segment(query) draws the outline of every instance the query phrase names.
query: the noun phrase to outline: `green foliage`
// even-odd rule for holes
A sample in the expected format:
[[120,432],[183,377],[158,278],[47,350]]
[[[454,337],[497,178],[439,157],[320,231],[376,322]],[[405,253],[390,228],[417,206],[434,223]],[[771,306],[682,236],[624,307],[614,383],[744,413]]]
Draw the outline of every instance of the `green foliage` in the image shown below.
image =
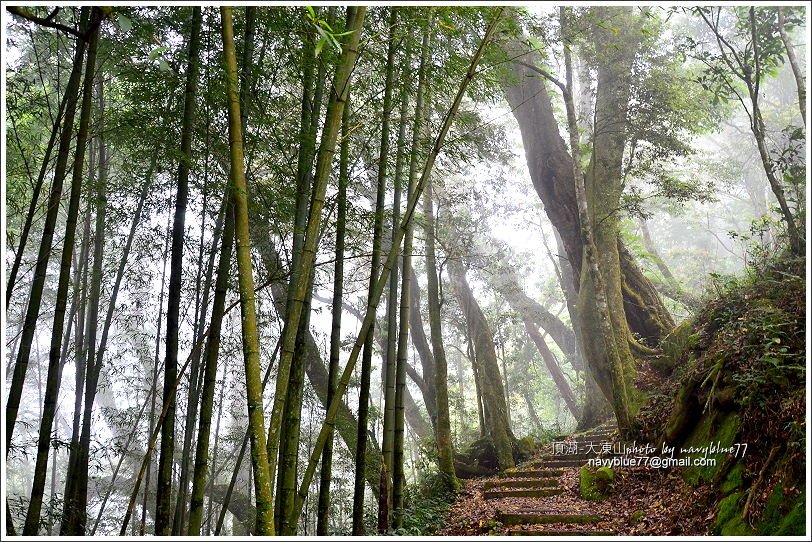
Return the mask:
[[447,490],[448,485],[443,478],[442,473],[434,473],[421,477],[419,483],[407,486],[401,527],[390,532],[391,535],[404,536],[428,536],[437,534],[436,530],[443,522],[448,509],[455,499],[455,494]]
[[308,21],[313,28],[317,32],[318,38],[316,42],[314,51],[317,58],[319,56],[325,44],[331,45],[339,55],[343,49],[337,38],[346,36],[352,33],[352,31],[340,32],[336,32],[326,19],[320,18],[312,6],[305,6],[306,10],[306,16]]

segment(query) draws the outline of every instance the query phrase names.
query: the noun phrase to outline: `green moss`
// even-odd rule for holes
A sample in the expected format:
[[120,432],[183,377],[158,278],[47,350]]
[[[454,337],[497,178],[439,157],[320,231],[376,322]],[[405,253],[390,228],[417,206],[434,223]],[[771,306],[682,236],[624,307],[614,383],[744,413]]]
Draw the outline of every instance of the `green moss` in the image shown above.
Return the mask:
[[745,498],[743,492],[739,491],[732,494],[726,497],[719,502],[716,521],[711,531],[714,535],[731,536],[745,536],[754,534],[753,529],[749,527],[742,518],[742,509]]
[[775,532],[765,534],[773,534],[781,536],[802,536],[806,534],[806,522],[805,499],[804,501],[805,492],[802,492],[796,499],[795,505],[787,515],[783,519]]
[[611,490],[614,480],[614,471],[609,467],[601,467],[595,470],[586,465],[579,470],[579,483],[581,496],[585,499],[594,501],[603,500],[607,498]]
[[597,469],[596,474],[596,479],[601,480],[608,482],[610,484],[614,482],[614,471],[610,467],[606,466],[602,466]]
[[687,319],[681,323],[667,336],[660,343],[664,356],[658,359],[656,369],[666,372],[672,371],[677,365],[685,353],[696,346],[698,339],[698,335],[694,334],[694,323],[691,319]]
[[783,483],[778,483],[773,490],[767,500],[763,514],[757,528],[758,534],[769,535],[804,535],[806,521],[804,491],[801,491],[794,501],[787,502]]
[[[685,442],[682,448],[701,448],[717,442],[724,448],[734,444],[740,428],[740,421],[738,416],[734,414],[729,414],[718,416],[715,424],[712,416],[706,414],[702,416],[699,423]],[[723,461],[725,454],[708,454],[708,458],[716,458],[715,464],[697,465],[686,467],[683,471],[683,477],[686,482],[692,485],[712,481]],[[704,454],[688,454],[694,457],[700,457]]]
[[770,534],[776,531],[781,520],[781,508],[784,501],[784,488],[783,483],[779,482],[775,487],[767,500],[763,514],[759,526],[759,532],[765,534]]
[[645,517],[645,512],[641,510],[636,510],[631,514],[629,518],[629,522],[633,524],[638,523],[644,519]]
[[741,463],[736,463],[734,467],[731,468],[721,486],[721,490],[724,495],[727,495],[743,487],[743,480],[742,476],[744,469],[744,465]]
[[516,453],[519,459],[522,460],[531,457],[538,446],[534,439],[529,436],[527,436],[520,439],[516,442]]

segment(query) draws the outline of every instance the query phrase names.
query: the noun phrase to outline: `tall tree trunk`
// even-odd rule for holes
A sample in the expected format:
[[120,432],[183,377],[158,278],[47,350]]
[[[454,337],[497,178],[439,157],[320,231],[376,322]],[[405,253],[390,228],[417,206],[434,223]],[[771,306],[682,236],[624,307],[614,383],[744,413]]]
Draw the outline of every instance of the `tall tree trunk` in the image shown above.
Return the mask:
[[[6,457],[10,450],[35,332],[41,305],[56,223],[59,213],[64,180],[67,172],[67,166],[72,139],[73,126],[80,88],[81,75],[86,44],[84,40],[77,40],[71,74],[65,92],[67,103],[59,141],[59,145],[51,188],[47,205],[47,210],[32,283],[11,384],[8,393],[6,412]],[[87,28],[91,8],[84,7],[81,12],[81,28]]]
[[[112,321],[116,311],[117,298],[134,239],[143,211],[146,199],[150,192],[158,154],[156,149],[149,166],[115,276],[106,314],[97,348],[95,347],[96,327],[98,319],[98,302],[100,283],[96,285],[96,275],[100,280],[103,254],[103,245],[97,246],[94,256],[94,281],[91,285],[91,301],[88,325],[86,373],[83,414],[82,431],[78,446],[75,462],[71,462],[75,467],[75,472],[69,474],[72,480],[73,493],[66,493],[70,498],[81,519],[80,524],[86,526],[86,513],[81,512],[87,509],[88,473],[88,465],[91,430],[92,412],[98,387],[98,383]],[[106,197],[104,193],[109,166],[104,140],[99,136],[100,160],[99,188],[97,199],[100,205],[106,205]],[[104,206],[97,210],[96,232],[104,228]]]
[[[286,398],[279,438],[277,486],[274,521],[279,534],[286,535],[295,533],[295,526],[288,525],[286,519],[295,503],[302,402],[304,386],[304,363],[302,355],[306,335],[309,329],[313,274],[300,274],[303,246],[311,197],[313,166],[325,77],[324,63],[320,62],[317,77],[313,79],[313,69],[317,62],[313,43],[307,39],[304,48],[304,74],[296,181],[295,216],[291,271],[289,289],[292,293],[299,281],[305,281],[307,285],[302,312],[296,331],[296,341],[291,365],[290,376],[286,388]],[[288,295],[288,304],[292,302],[294,296]]]
[[473,294],[467,281],[465,267],[457,260],[450,260],[448,267],[452,286],[462,308],[473,342],[476,365],[480,373],[480,388],[487,431],[494,445],[498,464],[501,469],[512,468],[515,464],[512,450],[515,439],[509,427],[504,389],[501,379],[492,333],[486,319]]
[[795,50],[786,31],[785,24],[784,8],[778,7],[778,28],[782,42],[785,48],[790,65],[796,82],[798,98],[798,104],[804,126],[807,124],[806,113],[806,97],[805,80],[803,72],[796,57]]
[[434,387],[436,391],[436,406],[437,410],[436,439],[439,458],[438,464],[440,472],[445,478],[448,489],[457,490],[460,486],[454,471],[454,455],[449,408],[447,363],[442,334],[442,325],[439,300],[439,282],[437,271],[435,248],[435,230],[432,183],[429,178],[424,195],[424,227],[426,258],[427,290],[431,336],[435,365],[434,378]]
[[790,248],[793,254],[797,256],[803,255],[805,250],[804,240],[793,215],[787,203],[783,188],[782,181],[776,174],[776,169],[766,144],[766,130],[760,107],[760,79],[761,75],[759,41],[756,29],[755,18],[755,8],[751,6],[749,10],[749,22],[751,30],[751,41],[753,48],[753,56],[755,60],[755,76],[754,81],[749,73],[745,72],[745,81],[747,85],[752,107],[752,119],[751,128],[756,140],[758,149],[769,183],[778,203],[782,215],[786,223]]
[[[393,94],[395,51],[395,10],[390,8],[390,16],[385,74],[384,92],[380,146],[378,165],[376,199],[372,246],[372,258],[370,270],[367,310],[372,310],[372,293],[375,289],[381,260],[387,176],[388,175],[390,127],[393,104]],[[368,424],[370,385],[375,327],[374,323],[367,335],[362,358],[360,381],[358,418],[359,422],[354,484],[352,533],[359,536],[364,534],[364,502],[366,469],[365,454]]]
[[[503,89],[520,128],[529,170],[534,187],[545,206],[545,212],[560,236],[573,272],[574,284],[580,284],[583,253],[573,171],[572,158],[559,132],[550,97],[540,73],[548,74],[535,66],[541,62],[538,53],[530,52],[516,40],[505,45],[506,52],[515,58],[512,63],[512,77],[503,83]],[[632,331],[647,339],[650,344],[655,344],[675,326],[673,320],[653,287],[634,292],[637,298],[626,305],[628,321]],[[633,260],[624,269],[624,279],[627,270],[640,269]]]
[[244,173],[243,141],[240,114],[240,100],[238,90],[238,73],[233,34],[232,13],[230,7],[221,7],[223,43],[228,89],[229,140],[231,163],[231,180],[234,205],[236,246],[242,326],[243,350],[246,374],[246,388],[254,481],[256,496],[257,518],[255,530],[256,535],[274,535],[273,502],[271,490],[271,471],[269,467],[264,424],[258,336],[256,322],[256,314],[248,215],[247,186]]
[[[228,289],[235,232],[234,211],[230,190],[227,189],[223,199],[224,223],[222,233],[220,256],[218,264],[210,327],[207,341],[204,367],[203,384],[200,394],[201,408],[195,455],[192,490],[189,509],[189,520],[186,535],[199,537],[202,523],[205,491],[208,486],[207,477],[209,470],[209,443],[211,427],[222,324],[225,311],[225,300]],[[240,93],[242,134],[244,139],[247,120],[246,110],[249,92],[250,70],[249,66],[253,50],[254,16],[254,7],[245,6],[245,36],[243,46],[243,68],[240,74],[241,78]],[[200,331],[206,326],[200,325]]]
[[349,6],[346,27],[351,33],[344,47],[328,105],[318,156],[313,185],[313,194],[304,241],[300,268],[291,272],[298,273],[300,279],[290,294],[291,301],[283,334],[280,361],[268,435],[268,456],[270,461],[269,470],[274,473],[280,441],[280,432],[283,412],[285,408],[288,382],[290,378],[298,327],[304,309],[309,287],[308,283],[313,269],[317,242],[328,179],[332,165],[332,159],[335,153],[335,144],[352,72],[358,53],[357,49],[366,8]]
[[[398,334],[398,292],[399,268],[396,262],[389,280],[389,290],[387,300],[387,339],[383,372],[384,417],[382,442],[383,464],[381,471],[380,494],[378,522],[378,533],[383,534],[389,531],[391,518],[393,457],[394,445],[397,352]],[[402,85],[399,95],[400,100],[396,149],[391,239],[390,250],[395,242],[400,219],[401,203],[401,187],[404,167],[409,94],[406,85]],[[411,48],[407,42],[402,61],[406,66],[411,58]],[[397,22],[398,11],[392,8],[390,18],[390,27],[394,27]],[[407,74],[405,67],[402,74]]]
[[[193,342],[197,342],[206,325],[206,317],[214,270],[214,264],[217,252],[215,248],[220,241],[220,236],[228,234],[224,231],[224,223],[228,220],[232,220],[228,268],[230,269],[231,248],[233,244],[233,210],[228,191],[224,194],[213,233],[210,252],[205,270],[205,283],[201,301],[200,292],[201,274],[203,267],[204,244],[209,178],[211,112],[207,102],[205,109],[205,151],[202,222],[198,257],[199,265],[196,285]],[[184,438],[179,485],[172,531],[173,535],[182,535],[187,527],[187,514],[192,508],[191,495],[188,508],[186,504],[186,497],[189,490],[188,485],[189,469],[193,469],[192,478],[196,475],[193,459],[197,460],[197,453],[199,448],[195,447],[195,456],[192,458],[192,439],[198,412],[198,402],[201,406],[201,416],[205,401],[202,397],[205,377],[205,367],[201,372],[201,356],[197,355],[192,362],[192,370],[189,382],[188,409],[185,421]],[[246,39],[244,45],[243,65],[248,64],[246,57],[250,58],[253,41],[253,7],[246,7]],[[207,442],[205,451],[206,457],[203,462],[208,465],[208,439],[210,430],[214,389],[211,381],[208,416],[205,428]],[[245,98],[249,87],[244,69],[242,76],[241,93],[243,134],[245,131]],[[204,487],[199,488],[199,511],[202,512],[202,500],[205,489],[205,465],[202,473]],[[210,35],[206,35],[205,49],[210,50]],[[198,517],[196,530],[199,535],[201,519]],[[216,363],[213,377],[216,378]],[[205,79],[210,77],[207,71]],[[222,311],[218,317],[222,318]]]
[[[396,529],[402,525],[404,500],[405,473],[404,442],[405,432],[404,399],[406,384],[406,367],[408,363],[409,314],[411,296],[413,235],[414,225],[410,222],[405,225],[403,244],[400,326],[398,337],[395,383],[395,412],[393,440],[392,501],[392,527]],[[425,134],[424,125],[426,118],[426,89],[429,58],[430,38],[429,24],[427,22],[423,30],[416,99],[412,135],[407,193],[407,201],[419,197],[416,191],[418,161],[421,153],[420,142]],[[423,184],[429,181],[427,175]]]
[[180,156],[172,236],[170,274],[168,295],[163,402],[168,405],[166,420],[162,427],[160,453],[158,466],[155,529],[155,535],[169,535],[171,527],[171,496],[175,441],[175,394],[170,391],[176,387],[182,277],[185,217],[189,191],[188,183],[191,164],[193,125],[195,117],[202,14],[201,7],[194,7],[192,13],[185,87],[184,114],[181,130]]
[[[326,403],[330,404],[334,398],[341,346],[341,327],[343,296],[344,260],[346,229],[347,194],[349,159],[349,143],[350,95],[348,91],[345,107],[342,113],[342,125],[338,182],[334,277],[332,304],[332,317]],[[322,454],[317,517],[317,536],[327,536],[329,531],[330,491],[334,436],[330,433]]]
[[[588,178],[588,182],[581,170],[576,116],[571,91],[564,92],[571,143],[573,172],[576,182],[576,193],[586,269],[581,275],[579,307],[595,307],[594,311],[580,310],[578,316],[584,350],[597,383],[611,403],[621,431],[629,430],[634,408],[635,393],[633,385],[634,365],[629,346],[630,331],[623,310],[622,275],[618,248],[619,226],[616,212],[622,190],[622,159],[626,138],[626,114],[629,102],[631,69],[640,41],[640,29],[629,8],[595,8],[595,15],[603,19],[613,12],[624,22],[616,33],[600,28],[594,35],[596,50],[605,51],[599,61],[595,116],[595,134]],[[572,70],[569,46],[565,46],[566,88],[572,89]],[[562,6],[560,13],[562,27],[566,35],[569,14]]]
[[224,197],[225,209],[225,219],[212,310],[211,323],[206,348],[203,386],[200,397],[201,407],[194,465],[193,482],[189,511],[188,536],[199,536],[202,522],[205,490],[207,486],[209,440],[216,382],[222,324],[225,308],[225,300],[228,289],[228,281],[230,277],[232,249],[234,240],[234,209],[228,189]]
[[[403,218],[376,285],[373,297],[373,308],[377,307],[383,292],[385,283],[397,258],[398,250],[410,223],[427,177],[431,172],[437,156],[459,108],[464,94],[470,80],[474,77],[476,69],[486,46],[490,41],[502,12],[501,7],[489,25],[479,46],[472,59],[466,74],[447,114],[425,163],[420,178],[416,184],[414,193],[410,193]],[[296,515],[300,513],[319,459],[323,449],[330,428],[334,425],[340,402],[335,400],[328,407],[324,425],[320,431],[312,452],[299,489],[296,504]],[[348,361],[340,377],[336,392],[336,399],[346,390],[351,375],[360,354],[361,349],[375,317],[375,311],[367,311],[364,317]]]
[[[93,100],[98,32],[93,32],[89,38],[87,62],[83,85],[83,95],[75,154],[69,204],[64,236],[49,353],[49,362],[45,394],[38,438],[37,454],[29,506],[22,535],[33,536],[38,533],[51,439],[51,432],[58,399],[63,364],[60,360],[71,268],[80,203],[84,163]],[[104,243],[104,225],[105,194],[103,186],[105,181],[100,173],[98,181],[99,185],[97,219],[97,229],[101,220],[102,231],[96,231],[96,247],[94,258],[102,252],[98,247]],[[95,7],[91,21],[95,21],[101,14]],[[105,158],[102,143],[100,149],[100,165]],[[96,278],[97,266],[94,260],[94,284],[101,280]],[[101,271],[99,263],[98,270],[99,276]],[[12,427],[6,427],[10,432]]]
[[[155,355],[153,359],[152,386],[157,386],[158,371],[160,355],[161,332],[161,328],[163,321],[163,302],[166,283],[166,267],[170,236],[170,216],[168,213],[164,246],[162,254],[162,265],[161,284],[156,325]],[[150,459],[146,466],[146,472],[139,530],[139,535],[144,537],[146,528],[147,505],[152,467],[152,462]],[[151,402],[149,420],[149,429],[153,428],[155,424],[156,394],[152,395]]]
[[[76,411],[74,415],[74,423],[78,425],[80,421],[79,411],[82,406],[82,395],[86,398],[88,380],[93,378],[93,364],[98,325],[105,238],[106,204],[106,183],[108,167],[106,146],[104,141],[103,104],[101,81],[99,85],[100,132],[95,140],[98,147],[98,177],[93,180],[96,191],[94,200],[96,209],[94,237],[94,251],[90,285],[88,294],[89,302],[85,301],[83,305],[87,311],[84,327],[88,334],[81,339],[82,349],[80,361],[81,367],[81,378],[77,378],[77,384],[81,383],[84,388],[84,395],[80,391],[76,395]],[[88,468],[88,455],[84,449],[89,446],[89,434],[85,436],[85,423],[81,424],[82,429],[75,447],[71,449],[64,500],[66,512],[63,516],[62,528],[73,534],[84,534],[87,522],[86,503],[86,484],[82,482]],[[91,169],[95,163],[91,155]]]
[[74,496],[77,464],[80,444],[82,404],[84,391],[87,362],[87,353],[84,347],[84,328],[86,317],[88,278],[88,257],[90,242],[90,203],[86,203],[82,247],[80,254],[80,270],[76,277],[80,282],[74,292],[74,299],[78,300],[78,305],[74,346],[75,374],[74,406],[71,439],[69,447],[69,458],[65,481],[63,497],[63,507],[60,526],[60,534],[68,525],[68,518],[72,517],[73,500],[64,496]]

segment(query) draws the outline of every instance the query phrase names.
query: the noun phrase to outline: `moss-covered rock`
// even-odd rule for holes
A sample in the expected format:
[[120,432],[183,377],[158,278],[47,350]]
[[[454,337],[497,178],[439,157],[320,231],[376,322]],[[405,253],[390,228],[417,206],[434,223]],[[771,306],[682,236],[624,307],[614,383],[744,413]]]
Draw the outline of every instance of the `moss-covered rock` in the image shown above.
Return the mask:
[[607,499],[614,485],[614,472],[611,468],[606,466],[595,469],[585,464],[579,471],[580,483],[580,491],[581,495],[584,499],[597,501]]
[[636,510],[630,515],[629,519],[629,523],[634,524],[641,522],[645,517],[645,512],[642,510]]
[[516,441],[514,448],[514,455],[517,461],[521,462],[530,458],[539,447],[537,442],[530,436],[526,436]]

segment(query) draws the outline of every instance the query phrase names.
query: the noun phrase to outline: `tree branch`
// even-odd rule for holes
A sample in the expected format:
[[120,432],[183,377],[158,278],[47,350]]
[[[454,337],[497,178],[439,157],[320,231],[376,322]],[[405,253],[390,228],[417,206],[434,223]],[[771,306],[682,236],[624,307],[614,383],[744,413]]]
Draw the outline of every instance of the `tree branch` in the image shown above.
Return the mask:
[[55,9],[51,14],[44,18],[36,16],[30,11],[23,7],[15,7],[7,7],[8,12],[19,17],[42,26],[53,28],[72,35],[84,41],[87,41],[87,35],[71,27],[55,22],[52,20],[55,16],[59,9],[60,8]]
[[567,86],[562,82],[547,71],[532,64],[521,60],[515,60],[514,62],[527,68],[541,75],[548,80],[557,86],[562,92],[565,96],[569,95],[569,90]]

